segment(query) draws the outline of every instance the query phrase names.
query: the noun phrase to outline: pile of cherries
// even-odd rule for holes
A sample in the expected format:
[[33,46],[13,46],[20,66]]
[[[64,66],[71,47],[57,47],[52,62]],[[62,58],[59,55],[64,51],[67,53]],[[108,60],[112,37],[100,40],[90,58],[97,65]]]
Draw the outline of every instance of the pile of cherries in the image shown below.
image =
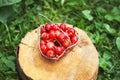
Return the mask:
[[78,40],[78,36],[76,30],[73,28],[67,27],[66,24],[47,24],[49,23],[46,24],[41,27],[40,28],[40,42],[39,46],[42,56],[46,58],[46,59],[53,60],[58,60],[66,54],[67,50],[71,50],[75,45],[76,43],[77,45]]

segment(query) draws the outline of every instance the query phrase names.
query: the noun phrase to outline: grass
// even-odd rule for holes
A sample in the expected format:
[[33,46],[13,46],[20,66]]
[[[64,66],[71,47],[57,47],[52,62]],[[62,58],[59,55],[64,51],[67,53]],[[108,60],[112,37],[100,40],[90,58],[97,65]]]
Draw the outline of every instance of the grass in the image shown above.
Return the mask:
[[[119,80],[120,78],[120,58],[119,60],[120,54],[120,4],[119,6],[120,2],[119,0],[106,0],[108,1],[100,0],[53,0],[49,1],[45,0],[22,0],[21,2],[12,5],[13,12],[12,13],[8,18],[6,21],[0,23],[0,80],[18,80],[18,76],[16,66],[16,59],[15,57],[16,47],[20,42],[27,32],[32,30],[37,27],[41,24],[52,22],[57,23],[67,23],[72,24],[85,31],[89,36],[97,49],[99,53],[100,62],[99,65],[99,71],[98,80]],[[44,18],[47,17],[48,19]],[[50,19],[51,21],[47,20]],[[44,15],[45,17],[42,16]]]

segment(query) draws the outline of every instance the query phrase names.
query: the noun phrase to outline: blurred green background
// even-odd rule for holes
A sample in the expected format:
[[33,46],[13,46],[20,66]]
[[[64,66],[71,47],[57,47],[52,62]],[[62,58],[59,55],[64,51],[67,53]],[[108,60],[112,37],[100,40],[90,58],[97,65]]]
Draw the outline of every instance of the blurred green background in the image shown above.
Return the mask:
[[49,23],[49,21],[45,18],[40,15],[44,15],[56,23],[67,23],[72,24],[84,30],[89,36],[96,47],[99,53],[100,62],[99,65],[99,69],[98,80],[120,80],[120,0],[0,0],[0,80],[18,80],[18,75],[16,67],[16,59],[15,55],[16,47],[20,42],[27,32],[32,30],[40,25],[40,24]]

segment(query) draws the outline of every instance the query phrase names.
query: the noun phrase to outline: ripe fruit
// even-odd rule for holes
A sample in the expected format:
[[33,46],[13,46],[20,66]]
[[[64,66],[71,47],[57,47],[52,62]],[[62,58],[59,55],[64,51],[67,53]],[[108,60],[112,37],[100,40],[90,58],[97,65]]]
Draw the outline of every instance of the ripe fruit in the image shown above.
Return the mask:
[[66,49],[62,46],[61,45],[62,52]]
[[61,32],[59,30],[55,31],[56,38],[57,37],[59,36]]
[[46,45],[46,42],[44,40],[40,40],[40,47],[42,45]]
[[41,38],[42,38],[46,37],[47,33],[45,32],[41,34]]
[[61,24],[59,27],[64,31],[68,30],[67,29],[66,25],[65,24]]
[[58,29],[59,25],[57,24],[53,24],[51,29],[55,31]]
[[72,38],[71,36],[71,40],[72,44],[74,44],[78,41],[78,37],[77,36],[73,36]]
[[69,28],[67,32],[70,37],[74,36],[75,34],[75,30],[73,28]]
[[54,30],[50,30],[49,35],[49,37],[53,39],[54,38],[56,37],[55,32]]
[[51,30],[51,24],[47,24],[46,23],[45,28],[47,31]]
[[45,55],[48,50],[48,47],[45,45],[40,45],[41,50]]
[[46,31],[45,27],[42,27],[41,29],[41,33],[46,32]]
[[46,54],[49,58],[51,58],[55,57],[55,54],[53,50],[48,50]]
[[55,46],[53,42],[48,42],[47,45],[48,49],[53,49],[54,47]]
[[70,41],[67,39],[62,42],[62,46],[66,47],[70,46]]
[[59,42],[63,42],[64,41],[66,37],[64,33],[63,35],[62,31],[59,36],[57,38]]
[[41,38],[45,41],[49,39],[49,34],[45,32],[41,34]]
[[55,47],[54,51],[55,51],[56,54],[60,55],[63,51],[63,47]]
[[46,54],[42,56],[46,57],[45,58],[53,60],[56,59],[54,60],[58,60],[63,57],[64,57],[64,53],[65,54],[69,51],[67,50],[72,50],[74,46],[71,45],[73,45],[78,41],[78,37],[76,33],[75,35],[76,30],[75,32],[74,28],[70,28],[68,27],[64,24],[59,24],[61,25],[55,24],[46,24],[46,25],[41,27],[40,32],[41,30],[40,37],[40,42],[39,46],[40,44],[40,49],[43,54]]

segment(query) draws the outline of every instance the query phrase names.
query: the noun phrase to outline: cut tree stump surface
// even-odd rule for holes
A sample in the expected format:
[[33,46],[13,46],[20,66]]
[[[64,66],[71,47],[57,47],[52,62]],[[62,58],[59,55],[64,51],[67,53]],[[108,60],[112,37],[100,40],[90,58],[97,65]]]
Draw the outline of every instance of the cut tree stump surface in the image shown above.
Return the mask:
[[[75,28],[78,32],[80,36],[80,41],[78,45],[70,52],[67,55],[57,62],[50,62],[42,57],[40,54],[39,49],[39,43],[38,34],[39,28],[36,29],[32,31],[27,33],[23,39],[22,38],[20,45],[19,43],[19,48],[17,51],[17,55],[18,69],[20,76],[22,80],[96,80],[98,71],[98,63],[99,65],[98,53],[96,49],[90,39],[84,31],[75,27]],[[72,27],[72,25],[67,24],[67,26]]]

